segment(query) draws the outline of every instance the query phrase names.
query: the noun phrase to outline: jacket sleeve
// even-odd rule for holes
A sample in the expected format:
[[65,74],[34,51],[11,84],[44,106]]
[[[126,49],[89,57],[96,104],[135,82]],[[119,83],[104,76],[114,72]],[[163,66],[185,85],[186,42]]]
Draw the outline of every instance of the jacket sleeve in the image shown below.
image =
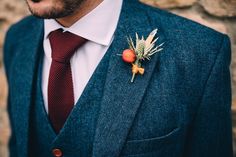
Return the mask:
[[221,47],[218,53],[213,66],[212,67],[211,72],[205,85],[205,87],[201,102],[198,108],[198,110],[195,116],[192,124],[187,138],[187,142],[185,150],[185,157],[233,157],[232,142],[232,136],[231,113],[231,92],[230,69],[229,69],[231,57],[230,42],[228,37],[224,36]]
[[17,149],[16,145],[17,145],[16,143],[15,130],[13,127],[12,123],[12,119],[11,116],[12,118],[10,111],[11,113],[10,109],[11,111],[10,107],[11,107],[10,101],[8,98],[8,111],[11,129],[11,135],[9,141],[8,147],[10,155],[8,156],[11,157],[15,157],[19,156],[17,154]]
[[[9,86],[9,78],[10,66],[13,55],[12,57],[12,51],[13,51],[11,46],[12,44],[10,43],[14,40],[13,37],[14,35],[12,34],[11,27],[7,33],[4,44],[3,52],[3,56],[4,66],[7,78],[8,84]],[[14,129],[12,116],[11,109],[10,94],[10,90],[8,93],[7,109],[10,123],[11,131],[11,135],[9,141],[8,147],[10,155],[8,156],[13,157],[17,157],[16,144],[15,129]]]

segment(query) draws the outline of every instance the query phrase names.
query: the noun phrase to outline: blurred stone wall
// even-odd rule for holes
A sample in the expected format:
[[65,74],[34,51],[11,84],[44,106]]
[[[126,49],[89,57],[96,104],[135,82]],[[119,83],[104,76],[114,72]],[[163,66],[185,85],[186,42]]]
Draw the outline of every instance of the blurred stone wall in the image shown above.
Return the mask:
[[[233,105],[232,104],[233,114],[233,123],[235,127],[236,115],[234,112],[236,111],[236,0],[141,0],[142,2],[161,8],[168,10],[174,13],[185,17],[191,19],[216,30],[227,34],[230,36],[232,45],[232,63],[231,65],[232,73]],[[10,133],[9,125],[6,112],[6,103],[7,87],[2,62],[2,48],[4,36],[9,26],[10,25],[18,20],[28,14],[27,6],[25,5],[24,0],[1,0],[0,3],[0,157],[8,157],[7,147],[6,147]],[[236,134],[236,130],[234,129],[235,134]]]

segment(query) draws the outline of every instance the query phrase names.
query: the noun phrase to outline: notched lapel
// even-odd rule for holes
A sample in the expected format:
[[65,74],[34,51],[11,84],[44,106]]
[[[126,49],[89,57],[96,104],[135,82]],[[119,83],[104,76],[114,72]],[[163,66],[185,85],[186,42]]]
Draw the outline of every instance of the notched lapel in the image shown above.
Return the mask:
[[[121,54],[124,49],[129,48],[126,40],[126,36],[131,35],[133,39],[136,31],[140,35],[144,35],[145,37],[154,29],[148,22],[147,16],[140,12],[135,13],[129,9],[133,7],[131,3],[137,3],[135,2],[128,2],[128,0],[125,0],[123,6],[122,11],[118,25],[117,31],[115,33],[115,38],[110,48],[107,53],[112,53],[108,70],[103,99],[102,98],[100,113],[98,120],[94,143],[93,154],[94,157],[111,156],[117,157],[121,151],[134,119],[142,100],[149,83],[149,81],[156,66],[159,56],[158,54],[154,55],[149,63],[144,62],[143,65],[145,68],[145,74],[141,76],[142,75],[137,75],[133,83],[130,82],[132,75],[131,69],[131,65],[123,62],[120,56],[116,54]],[[158,44],[164,40],[162,35],[158,33],[159,39]],[[147,28],[149,29],[144,29],[143,27]]]
[[[33,84],[34,77],[37,70],[36,66],[38,62],[39,56],[39,48],[42,47],[43,27],[43,20],[31,20],[36,23],[30,23],[33,25],[28,28],[26,33],[17,44],[18,46],[15,53],[16,53],[12,67],[9,89],[11,90],[11,97],[12,111],[15,111],[12,114],[15,124],[13,124],[17,130],[16,134],[19,139],[17,139],[18,143],[25,147],[28,142],[29,115],[30,105],[32,98],[32,92],[34,92],[32,88]],[[27,150],[22,149],[22,154],[27,156]]]

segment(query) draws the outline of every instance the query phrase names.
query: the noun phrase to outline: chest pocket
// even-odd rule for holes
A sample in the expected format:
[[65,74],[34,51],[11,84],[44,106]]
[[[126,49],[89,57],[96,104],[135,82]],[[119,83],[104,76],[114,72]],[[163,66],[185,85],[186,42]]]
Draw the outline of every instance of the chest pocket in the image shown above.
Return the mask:
[[175,128],[169,132],[164,135],[152,138],[136,140],[127,140],[125,144],[122,151],[121,156],[138,156],[143,157],[162,156],[166,156],[171,157],[172,155],[170,154],[174,151],[173,156],[178,156],[176,151],[181,150],[178,148],[182,146],[184,141],[182,140],[181,140],[184,134],[184,132],[182,128],[178,127],[179,128]]

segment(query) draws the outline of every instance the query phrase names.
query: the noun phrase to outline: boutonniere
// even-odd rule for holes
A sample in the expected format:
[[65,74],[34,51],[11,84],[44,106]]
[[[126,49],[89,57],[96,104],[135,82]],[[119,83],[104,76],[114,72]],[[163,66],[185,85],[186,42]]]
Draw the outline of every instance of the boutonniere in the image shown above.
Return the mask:
[[149,35],[145,41],[143,35],[140,39],[137,33],[136,34],[136,41],[134,45],[133,39],[129,36],[127,39],[129,45],[129,49],[124,50],[122,54],[122,58],[124,62],[131,63],[132,67],[132,75],[131,82],[134,82],[134,79],[137,74],[139,74],[143,75],[145,71],[144,67],[142,67],[142,61],[146,61],[144,60],[150,61],[151,57],[158,52],[159,52],[163,49],[162,46],[164,43],[161,44],[157,46],[155,46],[155,44],[158,39],[159,38],[155,38],[155,36],[158,30],[156,29],[149,34]]

